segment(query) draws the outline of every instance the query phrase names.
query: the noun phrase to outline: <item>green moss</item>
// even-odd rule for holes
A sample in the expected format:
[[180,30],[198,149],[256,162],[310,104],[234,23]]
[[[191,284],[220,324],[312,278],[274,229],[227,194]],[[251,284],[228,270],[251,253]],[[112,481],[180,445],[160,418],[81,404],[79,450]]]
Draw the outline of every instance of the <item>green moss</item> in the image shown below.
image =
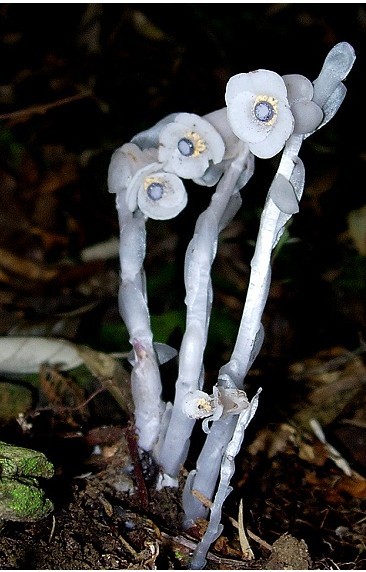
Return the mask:
[[30,449],[14,446],[0,441],[0,472],[3,477],[21,476],[30,477],[52,478],[54,472],[52,464],[47,459],[43,453]]
[[24,479],[21,481],[4,478],[0,480],[0,518],[5,520],[22,521],[35,521],[48,515],[53,508],[51,501],[45,497],[44,492],[38,486],[36,479]]

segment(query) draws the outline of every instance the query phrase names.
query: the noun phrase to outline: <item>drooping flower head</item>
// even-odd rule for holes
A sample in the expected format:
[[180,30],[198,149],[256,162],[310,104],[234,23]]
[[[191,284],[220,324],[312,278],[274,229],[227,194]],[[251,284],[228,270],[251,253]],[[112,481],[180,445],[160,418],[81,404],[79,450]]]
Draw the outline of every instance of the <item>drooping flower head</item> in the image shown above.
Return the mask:
[[252,153],[261,158],[269,158],[275,155],[281,150],[293,131],[295,122],[287,96],[287,89],[284,81],[277,73],[261,69],[253,72],[237,74],[230,79],[227,85],[225,98],[227,105],[228,120],[235,135],[240,139],[247,142]]
[[127,143],[114,151],[110,163],[108,171],[108,188],[109,192],[118,194],[126,191],[136,172],[157,160],[157,155],[156,150],[152,148],[148,149],[142,150],[134,143]]
[[260,158],[268,158],[273,156],[281,150],[292,133],[301,134],[311,133],[320,125],[323,118],[323,110],[312,100],[314,93],[313,84],[305,77],[298,74],[286,75],[281,78],[278,74],[267,70],[258,70],[245,74],[239,74],[230,79],[227,86],[226,96],[228,119],[235,134],[241,139],[248,142],[251,151]]
[[139,170],[131,181],[126,193],[126,202],[130,211],[133,212],[138,208],[142,211],[145,216],[157,220],[164,220],[173,218],[179,214],[185,207],[187,203],[187,194],[184,186],[181,180],[174,174],[160,170],[161,166],[159,163],[153,163]]
[[164,170],[175,174],[182,178],[191,179],[199,179],[203,176],[211,164],[218,164],[223,158],[225,151],[225,145],[221,137],[214,127],[206,120],[194,114],[185,113],[181,113],[176,116],[174,121],[166,125],[161,131],[159,137],[159,142],[158,159],[163,165]]

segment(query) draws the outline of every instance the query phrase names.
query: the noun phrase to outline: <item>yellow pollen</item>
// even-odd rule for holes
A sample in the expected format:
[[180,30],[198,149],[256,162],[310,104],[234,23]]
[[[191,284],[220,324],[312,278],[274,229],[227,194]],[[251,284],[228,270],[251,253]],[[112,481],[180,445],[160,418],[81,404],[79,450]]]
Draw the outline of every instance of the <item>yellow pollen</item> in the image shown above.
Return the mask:
[[211,412],[212,411],[212,407],[210,403],[207,399],[201,398],[197,401],[197,406],[199,410],[207,412]]
[[151,184],[155,183],[160,184],[164,187],[165,183],[164,179],[157,177],[145,177],[143,185],[145,192]]
[[[253,114],[256,120],[260,123],[271,126],[276,122],[278,113],[278,100],[272,96],[264,95],[258,95],[255,100],[253,107]],[[268,119],[264,118],[266,117],[260,118],[258,115],[258,107],[261,104],[267,104],[266,106],[268,110]]]
[[203,153],[207,148],[206,142],[202,139],[198,133],[192,131],[185,133],[184,137],[190,140],[192,143],[194,147],[194,151],[192,155],[190,156],[196,157]]

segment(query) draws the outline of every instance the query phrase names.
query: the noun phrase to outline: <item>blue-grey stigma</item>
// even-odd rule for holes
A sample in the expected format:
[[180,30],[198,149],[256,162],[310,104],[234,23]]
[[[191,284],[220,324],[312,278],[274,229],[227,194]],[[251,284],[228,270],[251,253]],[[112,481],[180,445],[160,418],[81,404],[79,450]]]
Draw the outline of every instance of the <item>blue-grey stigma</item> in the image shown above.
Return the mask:
[[152,182],[146,189],[147,194],[150,199],[154,201],[160,200],[162,197],[164,193],[164,185],[158,182]]
[[257,119],[262,122],[268,122],[272,120],[275,114],[275,110],[272,104],[267,101],[260,101],[255,105],[254,110],[254,114],[256,118]]
[[177,146],[179,151],[182,155],[187,157],[193,155],[195,150],[195,147],[193,142],[189,139],[185,137],[179,140]]

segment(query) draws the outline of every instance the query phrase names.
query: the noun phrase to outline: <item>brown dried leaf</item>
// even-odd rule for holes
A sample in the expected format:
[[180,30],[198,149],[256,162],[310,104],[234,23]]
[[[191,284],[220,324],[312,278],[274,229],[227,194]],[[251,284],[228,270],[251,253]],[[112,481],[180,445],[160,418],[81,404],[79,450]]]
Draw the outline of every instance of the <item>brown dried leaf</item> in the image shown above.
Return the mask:
[[44,364],[40,368],[40,388],[48,403],[56,413],[60,416],[69,424],[74,426],[78,424],[74,420],[75,415],[84,422],[88,417],[88,411],[85,405],[85,392],[77,383],[68,376],[60,371],[58,367]]
[[0,265],[5,272],[15,276],[24,278],[26,280],[49,282],[57,276],[58,270],[29,260],[16,255],[10,251],[4,248],[0,248]]
[[86,366],[90,371],[98,380],[103,387],[111,394],[123,410],[130,416],[134,410],[134,406],[132,397],[130,375],[124,368],[121,363],[108,354],[94,350],[86,346],[78,346],[78,351]]
[[265,428],[260,431],[248,448],[251,455],[256,455],[260,452],[266,452],[268,458],[272,458],[279,453],[283,452],[288,448],[289,444],[293,444],[297,441],[296,430],[295,428],[285,423],[279,425],[274,429]]
[[362,256],[366,256],[366,205],[365,205],[359,209],[351,211],[348,215],[347,219],[348,225],[348,233],[353,242],[354,245],[358,252]]

